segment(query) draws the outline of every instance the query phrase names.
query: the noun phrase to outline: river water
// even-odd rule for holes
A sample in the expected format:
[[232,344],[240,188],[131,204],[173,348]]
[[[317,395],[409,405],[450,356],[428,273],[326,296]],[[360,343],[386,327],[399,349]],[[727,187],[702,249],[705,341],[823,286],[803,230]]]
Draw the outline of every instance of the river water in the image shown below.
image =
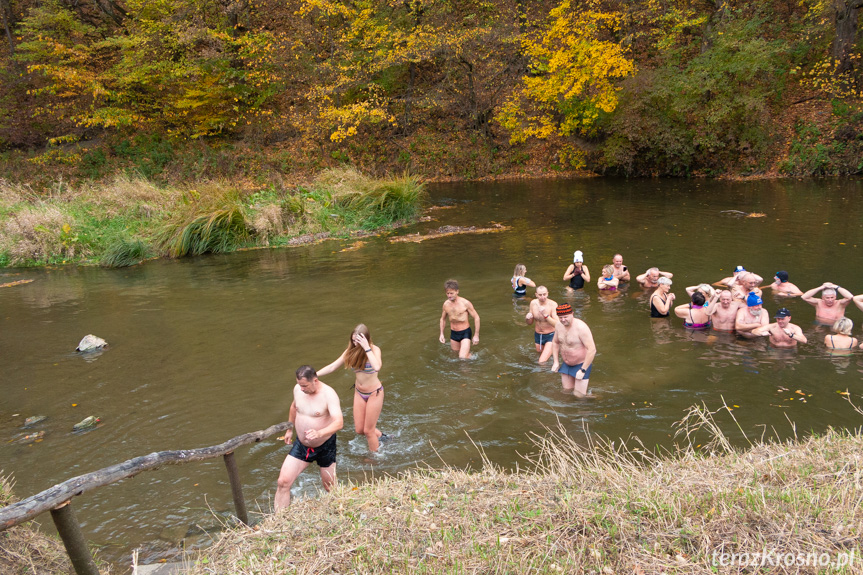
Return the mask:
[[[155,451],[204,447],[287,420],[295,369],[302,364],[325,365],[342,353],[354,324],[365,322],[383,353],[384,410],[378,427],[394,437],[377,456],[368,455],[365,440],[353,434],[351,371],[341,370],[323,379],[339,392],[346,418],[339,440],[339,475],[357,482],[417,465],[481,466],[482,458],[513,469],[532,448],[529,435],[560,424],[580,439],[589,431],[615,439],[636,436],[647,446],[672,446],[674,427],[689,406],[703,403],[714,410],[727,401],[747,437],[786,437],[834,427],[859,427],[863,421],[839,393],[846,390],[861,405],[863,352],[831,357],[821,344],[827,329],[814,324],[814,308],[797,299],[780,303],[766,290],[764,307],[772,314],[786,304],[810,341],[796,351],[779,353],[759,341],[686,331],[678,319],[650,320],[646,295],[636,284],[606,298],[594,286],[602,267],[619,251],[634,275],[653,265],[674,273],[673,292],[685,303],[684,286],[720,280],[739,264],[767,278],[784,269],[803,291],[830,280],[856,293],[863,292],[861,181],[728,182],[591,180],[437,185],[430,188],[433,220],[363,241],[335,240],[298,248],[255,250],[229,255],[154,261],[129,269],[69,268],[0,271],[0,283],[31,278],[33,283],[0,289],[0,471],[15,478],[15,494],[24,498],[69,478]],[[142,563],[170,557],[180,545],[204,545],[233,506],[223,462],[166,467],[93,492],[73,500],[85,533],[107,560],[128,564],[131,550],[140,547]],[[570,303],[591,328],[599,350],[591,378],[592,399],[578,400],[561,392],[559,377],[537,363],[531,328],[524,321],[528,301],[513,300],[509,280],[516,263],[525,263],[530,278],[549,287],[551,299]],[[460,360],[437,339],[445,279],[455,278],[481,315],[481,340],[470,360]],[[236,452],[250,509],[271,510],[276,476],[288,449],[275,438]],[[391,243],[388,238],[453,225],[486,227],[497,222],[510,228],[500,233],[449,236],[417,243]],[[568,295],[562,278],[575,249],[582,249],[593,279],[588,289]],[[88,332],[107,339],[111,345],[104,353],[84,357],[72,350]],[[295,485],[295,495],[314,495],[320,482],[315,465]],[[103,424],[88,433],[72,433],[72,425],[89,415],[101,416]],[[727,413],[717,419],[736,445],[746,441]],[[42,442],[22,443],[15,438],[38,429],[46,432]],[[860,338],[863,313],[851,304],[847,311]],[[20,429],[25,417],[47,415],[33,430]],[[726,210],[765,213],[765,217],[745,218]]]

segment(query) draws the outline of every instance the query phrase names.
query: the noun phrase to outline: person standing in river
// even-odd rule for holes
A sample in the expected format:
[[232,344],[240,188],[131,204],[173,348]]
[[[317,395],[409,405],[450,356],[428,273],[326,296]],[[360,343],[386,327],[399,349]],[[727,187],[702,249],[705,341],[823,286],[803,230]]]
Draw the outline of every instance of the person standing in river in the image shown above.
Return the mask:
[[343,426],[343,417],[337,393],[329,386],[319,380],[316,371],[311,366],[305,365],[297,369],[289,420],[294,426],[285,433],[285,444],[289,443],[294,431],[297,435],[290,452],[286,457],[280,470],[274,504],[276,513],[285,509],[291,504],[291,487],[301,472],[306,469],[311,462],[316,462],[319,467],[324,489],[329,492],[336,482],[336,434]]
[[[821,323],[827,325],[833,325],[836,321],[844,316],[847,305],[853,301],[853,294],[844,288],[830,282],[826,282],[821,285],[808,291],[801,296],[802,300],[808,303],[816,308],[816,320]],[[821,292],[822,298],[814,297],[818,292]],[[842,299],[838,299],[837,295],[842,297]]]
[[558,319],[553,340],[553,360],[552,371],[559,372],[561,377],[562,387],[565,392],[571,392],[578,397],[583,397],[587,395],[590,374],[592,370],[592,363],[597,352],[591,331],[585,322],[574,317],[571,305],[566,303],[557,306],[556,311]]
[[663,277],[670,280],[674,275],[670,272],[662,271],[655,267],[651,267],[642,274],[641,274],[636,277],[636,281],[645,289],[655,288],[660,285],[659,279]]
[[365,435],[370,452],[378,452],[380,440],[387,438],[376,426],[382,410],[384,395],[384,389],[378,375],[382,367],[382,356],[380,348],[373,344],[370,332],[365,324],[358,324],[351,333],[348,346],[338,359],[318,371],[318,376],[324,376],[334,372],[340,365],[352,369],[355,374],[353,409],[355,428],[357,434]]
[[522,264],[517,264],[514,269],[513,277],[511,279],[511,285],[514,291],[512,296],[519,298],[525,296],[527,287],[536,287],[536,283],[526,277],[526,266]]
[[612,264],[614,268],[614,277],[618,279],[619,282],[630,282],[630,274],[628,270],[627,266],[623,265],[623,258],[621,254],[615,254],[613,258]]
[[769,341],[770,345],[776,348],[794,348],[800,343],[807,343],[807,338],[802,332],[801,328],[791,322],[791,312],[786,308],[780,308],[774,317],[775,322],[752,330],[752,335],[760,337],[765,336],[769,336]]
[[548,290],[546,286],[537,286],[536,291],[536,298],[530,302],[530,309],[525,318],[527,325],[534,325],[536,351],[540,354],[539,363],[545,362],[551,356],[553,348],[552,343],[555,327],[557,302],[548,299]]
[[590,274],[588,268],[583,263],[583,252],[578,250],[574,252],[574,258],[573,263],[569,265],[564,275],[563,280],[569,282],[569,288],[575,290],[583,288],[586,282],[590,282]]
[[[446,343],[444,333],[447,317],[450,324],[450,338],[451,350],[459,352],[459,357],[466,360],[470,355],[471,343],[479,344],[480,318],[472,303],[459,295],[459,286],[457,280],[448,280],[444,283],[447,299],[443,304],[443,309],[440,321],[440,335],[439,342]],[[469,316],[473,317],[476,331],[474,334],[470,329]]]
[[719,301],[718,305],[714,306],[711,311],[711,317],[712,329],[716,331],[733,332],[735,329],[735,324],[738,311],[744,304],[738,300],[734,300],[729,290],[723,290],[719,293]]

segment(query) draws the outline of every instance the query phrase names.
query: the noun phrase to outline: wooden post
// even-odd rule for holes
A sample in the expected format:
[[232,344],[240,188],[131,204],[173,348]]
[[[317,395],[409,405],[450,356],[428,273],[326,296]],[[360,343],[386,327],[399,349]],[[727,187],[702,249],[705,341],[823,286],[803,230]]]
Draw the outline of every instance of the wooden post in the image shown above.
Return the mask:
[[245,505],[239,473],[233,453],[229,452],[224,455],[224,459],[231,485],[232,494],[238,519],[245,525],[249,524],[247,511]]
[[71,506],[71,502],[67,501],[58,507],[51,509],[50,513],[77,575],[100,575],[93,559]]

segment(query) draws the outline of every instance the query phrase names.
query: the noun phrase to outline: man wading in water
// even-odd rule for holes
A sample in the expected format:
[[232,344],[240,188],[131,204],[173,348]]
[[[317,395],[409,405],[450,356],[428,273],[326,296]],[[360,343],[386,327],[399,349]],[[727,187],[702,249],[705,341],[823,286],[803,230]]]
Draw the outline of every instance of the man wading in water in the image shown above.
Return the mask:
[[[586,323],[579,319],[573,317],[572,307],[568,304],[560,304],[556,309],[558,319],[553,340],[553,362],[552,371],[560,371],[563,391],[571,391],[576,397],[583,397],[587,395],[592,362],[596,354],[596,347],[590,330]],[[558,360],[558,354],[563,360],[562,366]]]
[[343,419],[338,396],[332,388],[319,380],[316,371],[310,366],[306,365],[299,368],[296,373],[296,384],[293,390],[294,399],[291,405],[289,419],[294,427],[285,434],[285,444],[289,441],[295,429],[297,435],[289,454],[285,459],[280,471],[274,505],[276,513],[290,506],[291,498],[290,489],[298,476],[312,462],[317,462],[324,488],[329,492],[336,482],[336,432],[343,428]]

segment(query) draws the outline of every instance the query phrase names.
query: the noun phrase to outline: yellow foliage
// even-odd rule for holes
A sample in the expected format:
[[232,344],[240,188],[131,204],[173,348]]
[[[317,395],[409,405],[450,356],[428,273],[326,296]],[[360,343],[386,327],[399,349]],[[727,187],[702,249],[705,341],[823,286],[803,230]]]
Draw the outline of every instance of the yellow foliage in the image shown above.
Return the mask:
[[511,142],[524,142],[528,137],[547,138],[555,134],[565,136],[574,135],[591,136],[595,134],[597,122],[602,114],[614,111],[618,102],[616,81],[634,73],[636,67],[619,44],[603,38],[618,29],[620,16],[616,13],[603,11],[596,0],[591,0],[574,9],[571,0],[563,0],[550,14],[549,22],[536,37],[524,39],[523,49],[531,60],[531,74],[523,79],[515,92],[502,107],[497,117],[498,121],[511,132]]

